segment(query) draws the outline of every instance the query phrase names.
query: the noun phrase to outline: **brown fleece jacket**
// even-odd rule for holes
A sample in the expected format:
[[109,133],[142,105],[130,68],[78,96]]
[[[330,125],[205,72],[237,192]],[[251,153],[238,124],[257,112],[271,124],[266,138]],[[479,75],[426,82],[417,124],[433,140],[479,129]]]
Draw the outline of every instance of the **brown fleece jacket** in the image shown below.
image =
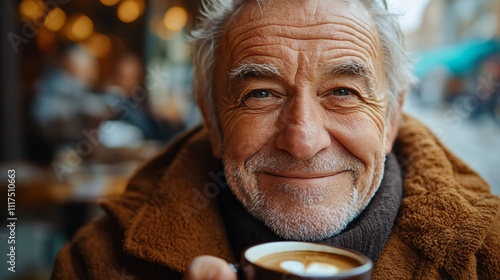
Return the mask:
[[[213,158],[205,130],[199,128],[183,134],[162,153],[143,167],[132,179],[122,197],[108,202],[103,205],[107,215],[85,226],[60,252],[51,279],[179,279],[191,259],[200,254],[216,255],[229,261],[237,261],[231,250],[217,203],[218,192],[226,186],[217,172],[218,161]],[[488,186],[478,175],[448,151],[428,129],[415,119],[405,116],[402,122],[394,150],[404,171],[404,192],[399,214],[391,235],[375,265],[373,279],[500,279],[500,199],[490,193]]]

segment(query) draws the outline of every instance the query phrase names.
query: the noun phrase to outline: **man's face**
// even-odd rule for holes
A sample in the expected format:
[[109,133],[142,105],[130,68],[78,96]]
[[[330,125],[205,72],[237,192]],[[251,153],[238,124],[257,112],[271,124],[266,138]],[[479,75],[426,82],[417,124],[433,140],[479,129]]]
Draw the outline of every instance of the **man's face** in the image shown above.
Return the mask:
[[219,42],[217,53],[218,58],[215,75],[216,106],[222,130],[222,144],[220,148],[227,178],[232,191],[249,212],[262,221],[277,234],[288,239],[317,240],[337,234],[364,209],[378,188],[382,177],[385,153],[393,143],[386,143],[386,118],[387,104],[382,52],[379,45],[377,32],[371,17],[362,5],[342,1],[310,0],[276,0],[259,8],[252,0],[226,25],[226,31]]

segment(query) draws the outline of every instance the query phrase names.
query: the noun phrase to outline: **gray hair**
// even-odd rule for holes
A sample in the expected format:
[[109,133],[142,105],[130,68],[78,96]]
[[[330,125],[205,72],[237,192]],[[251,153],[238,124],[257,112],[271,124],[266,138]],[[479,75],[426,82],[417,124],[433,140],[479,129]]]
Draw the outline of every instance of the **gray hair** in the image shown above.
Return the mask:
[[[202,6],[201,17],[196,30],[192,31],[193,43],[193,56],[194,64],[193,85],[194,95],[198,103],[204,106],[209,119],[205,120],[213,127],[220,140],[222,139],[220,122],[216,111],[214,78],[217,42],[224,31],[224,25],[230,16],[236,14],[248,0],[202,0]],[[385,76],[387,80],[388,94],[388,117],[392,117],[403,95],[415,81],[412,70],[412,64],[405,49],[403,35],[396,14],[389,13],[378,0],[357,0],[365,6],[371,15],[376,25],[385,60],[384,62]],[[259,5],[270,2],[270,0],[255,0]]]

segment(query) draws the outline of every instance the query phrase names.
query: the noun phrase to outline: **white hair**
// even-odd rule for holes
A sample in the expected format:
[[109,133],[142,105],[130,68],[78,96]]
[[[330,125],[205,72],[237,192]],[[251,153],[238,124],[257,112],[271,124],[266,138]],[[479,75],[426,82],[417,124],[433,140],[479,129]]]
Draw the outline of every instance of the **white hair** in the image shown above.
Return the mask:
[[[231,15],[236,14],[248,0],[203,0],[200,20],[196,30],[192,31],[193,43],[193,56],[194,64],[193,85],[194,95],[198,103],[204,107],[207,115],[204,116],[215,131],[220,141],[222,136],[219,118],[216,111],[214,79],[217,43],[223,31],[224,25]],[[381,2],[376,0],[349,0],[361,2],[370,13],[376,25],[384,57],[384,67],[387,86],[388,109],[387,118],[391,118],[396,111],[399,102],[408,89],[415,81],[412,70],[412,64],[405,49],[403,35],[396,15],[386,10]],[[271,0],[252,0],[257,2],[259,6]],[[390,122],[386,126],[387,131]]]

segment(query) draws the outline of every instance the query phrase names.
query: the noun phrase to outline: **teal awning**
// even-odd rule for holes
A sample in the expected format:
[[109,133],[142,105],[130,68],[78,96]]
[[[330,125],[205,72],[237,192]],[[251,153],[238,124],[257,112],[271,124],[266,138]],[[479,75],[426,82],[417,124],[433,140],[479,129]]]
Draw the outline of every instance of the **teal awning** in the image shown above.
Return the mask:
[[476,65],[488,56],[495,53],[500,52],[500,41],[496,40],[491,40],[489,41],[467,41],[455,45],[433,49],[422,53],[417,57],[415,67],[415,74],[419,77],[423,77],[432,70],[437,67],[446,67],[454,76],[461,76],[466,74],[472,70]]

